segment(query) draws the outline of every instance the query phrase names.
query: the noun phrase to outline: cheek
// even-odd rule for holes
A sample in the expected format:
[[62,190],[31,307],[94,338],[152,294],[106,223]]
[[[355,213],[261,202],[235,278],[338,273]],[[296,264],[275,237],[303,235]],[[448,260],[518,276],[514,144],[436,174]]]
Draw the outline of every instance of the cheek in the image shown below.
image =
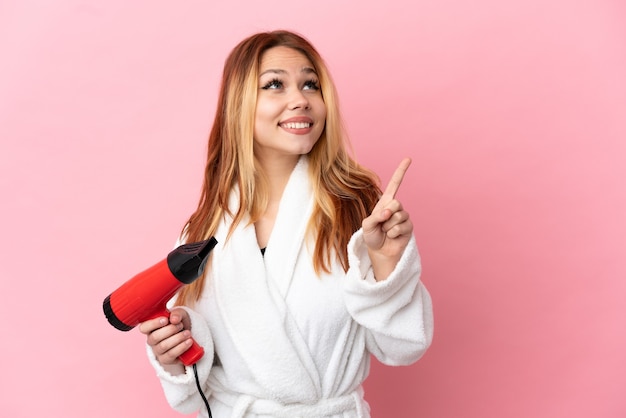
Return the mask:
[[255,139],[258,136],[265,136],[276,126],[274,117],[272,112],[269,112],[267,108],[258,108],[255,112],[254,127],[253,127]]
[[325,104],[322,100],[318,117],[319,119],[324,121],[324,125],[325,124],[327,113]]
[[320,119],[322,119],[326,120],[326,103],[324,103],[324,98],[323,100],[320,96],[319,100],[318,109],[320,109]]
[[255,112],[255,122],[263,122],[270,118],[272,118],[275,113],[275,105],[272,101],[268,100],[259,99],[257,102]]

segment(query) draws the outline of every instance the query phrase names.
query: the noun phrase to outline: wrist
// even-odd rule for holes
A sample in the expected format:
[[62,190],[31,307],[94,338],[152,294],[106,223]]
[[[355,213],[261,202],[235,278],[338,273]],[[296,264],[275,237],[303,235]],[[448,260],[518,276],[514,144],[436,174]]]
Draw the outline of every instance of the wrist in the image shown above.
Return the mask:
[[173,364],[161,364],[163,370],[173,376],[177,376],[185,374],[186,372],[185,366],[180,361],[179,363]]
[[374,278],[377,282],[386,280],[389,276],[394,270],[398,262],[400,257],[395,257],[386,255],[368,248],[368,255],[370,259],[372,269],[374,274]]

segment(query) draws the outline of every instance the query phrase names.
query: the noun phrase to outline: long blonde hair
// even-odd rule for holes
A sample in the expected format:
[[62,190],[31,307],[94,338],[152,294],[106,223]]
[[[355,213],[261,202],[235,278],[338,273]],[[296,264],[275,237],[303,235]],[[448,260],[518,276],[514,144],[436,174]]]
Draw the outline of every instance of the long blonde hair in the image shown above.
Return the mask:
[[[245,39],[232,50],[225,63],[216,114],[208,141],[208,152],[203,185],[198,207],[188,220],[184,230],[187,242],[201,241],[215,234],[220,222],[226,214],[233,217],[230,233],[248,214],[251,223],[256,222],[265,210],[268,197],[264,174],[253,153],[253,133],[260,61],[263,53],[271,48],[279,46],[289,47],[304,54],[316,69],[322,94],[327,111],[324,131],[309,155],[309,173],[315,196],[315,206],[307,230],[316,238],[312,263],[317,273],[328,272],[335,256],[344,269],[348,269],[347,242],[372,210],[380,195],[377,176],[360,165],[346,152],[347,140],[340,115],[336,90],[324,61],[312,45],[300,35],[287,31],[272,31],[253,35]],[[199,299],[205,282],[204,276],[184,287],[178,296],[177,304],[190,304]],[[230,213],[228,206],[229,196],[235,185],[238,189],[240,205],[236,213]]]

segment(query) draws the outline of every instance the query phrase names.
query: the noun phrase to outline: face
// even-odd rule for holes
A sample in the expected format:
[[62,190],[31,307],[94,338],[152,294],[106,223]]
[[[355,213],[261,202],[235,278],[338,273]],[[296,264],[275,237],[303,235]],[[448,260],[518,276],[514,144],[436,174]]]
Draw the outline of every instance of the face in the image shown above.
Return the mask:
[[264,52],[261,58],[254,126],[254,140],[255,154],[260,161],[267,162],[271,159],[281,158],[296,161],[300,155],[309,153],[320,137],[325,125],[326,109],[319,85],[319,79],[311,62],[301,53],[293,49],[281,46],[272,48]]

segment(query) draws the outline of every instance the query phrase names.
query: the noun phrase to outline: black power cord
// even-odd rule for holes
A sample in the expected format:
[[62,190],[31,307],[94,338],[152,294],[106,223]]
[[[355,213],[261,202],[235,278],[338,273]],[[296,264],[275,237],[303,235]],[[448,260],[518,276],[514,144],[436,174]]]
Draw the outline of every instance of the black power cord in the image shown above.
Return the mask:
[[193,369],[197,388],[202,398],[207,409],[208,414],[209,418],[212,418],[212,415],[210,407],[207,399],[201,387],[199,380],[196,363],[193,364]]

